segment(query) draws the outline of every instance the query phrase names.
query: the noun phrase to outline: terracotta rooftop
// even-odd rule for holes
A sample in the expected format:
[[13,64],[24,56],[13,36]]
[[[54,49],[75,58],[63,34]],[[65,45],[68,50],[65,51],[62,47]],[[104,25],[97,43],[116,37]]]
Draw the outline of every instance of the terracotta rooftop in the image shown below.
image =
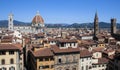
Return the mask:
[[11,44],[12,40],[13,39],[1,39],[1,43],[6,43],[10,42]]
[[104,58],[99,58],[98,61],[98,63],[92,63],[95,64],[104,64],[108,63],[108,59]]
[[19,50],[19,48],[14,45],[10,44],[0,44],[0,50]]
[[77,48],[70,48],[72,47],[64,49],[60,49],[58,46],[54,45],[52,45],[51,48],[52,49],[54,53],[69,53],[80,52],[80,50],[77,46]]
[[32,23],[34,24],[38,24],[39,23],[43,24],[44,22],[43,18],[39,15],[37,15],[33,18]]
[[41,49],[35,52],[33,52],[34,56],[36,57],[40,57],[53,56],[54,55],[50,48],[43,48],[45,49]]
[[77,40],[73,40],[65,39],[60,39],[58,40],[60,43],[64,43],[62,42],[67,43],[65,42],[72,43],[77,42]]
[[92,56],[92,53],[90,52],[86,49],[85,50],[81,50],[80,53],[80,57],[88,57]]
[[3,36],[3,39],[10,39],[14,36],[11,35],[9,36]]
[[109,49],[105,50],[102,52],[107,54],[111,52],[112,52],[116,51],[112,49]]
[[96,47],[98,48],[94,48],[92,52],[101,52],[105,49],[102,47]]
[[98,64],[101,64],[108,63],[108,59],[104,58],[99,58],[98,60]]
[[91,45],[98,44],[92,40],[82,40],[82,44],[87,45]]
[[37,37],[45,36],[44,35],[44,33],[39,33],[34,35]]
[[53,38],[48,38],[48,41],[57,41],[57,39]]

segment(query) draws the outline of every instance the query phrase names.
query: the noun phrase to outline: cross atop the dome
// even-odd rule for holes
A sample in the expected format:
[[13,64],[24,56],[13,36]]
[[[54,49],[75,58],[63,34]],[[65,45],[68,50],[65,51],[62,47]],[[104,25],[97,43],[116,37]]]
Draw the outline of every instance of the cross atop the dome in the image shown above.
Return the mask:
[[37,11],[36,15],[40,15],[39,11]]

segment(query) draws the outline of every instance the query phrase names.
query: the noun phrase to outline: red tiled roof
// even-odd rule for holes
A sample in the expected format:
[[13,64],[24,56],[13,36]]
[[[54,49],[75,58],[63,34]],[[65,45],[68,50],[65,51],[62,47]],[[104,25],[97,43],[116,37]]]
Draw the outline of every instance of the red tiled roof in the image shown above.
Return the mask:
[[20,49],[22,49],[22,47],[23,49],[22,44],[12,44],[14,45]]
[[44,22],[43,18],[39,15],[37,15],[33,18],[32,23],[35,23],[33,24],[39,23],[43,24]]
[[0,50],[19,50],[19,48],[14,45],[10,44],[0,44]]
[[98,48],[94,48],[93,51],[94,52],[100,52],[104,50],[104,47],[96,47]]
[[54,53],[65,53],[76,52],[80,52],[80,50],[77,46],[77,48],[70,48],[72,47],[64,49],[60,49],[58,46],[54,45],[52,45],[51,48],[52,49]]
[[44,35],[44,33],[39,33],[34,35],[37,37],[45,36]]
[[53,56],[54,55],[50,48],[43,48],[45,49],[41,49],[35,52],[33,52],[34,56],[37,57],[42,57],[49,56]]
[[1,43],[5,43],[12,42],[12,39],[1,39]]
[[104,58],[99,58],[98,60],[98,64],[101,64],[108,63],[108,59]]
[[3,39],[10,39],[14,36],[11,35],[9,36],[3,36]]
[[91,45],[98,44],[92,40],[82,40],[82,44],[87,45]]
[[66,42],[64,43],[69,42],[73,43],[78,41],[77,40],[73,40],[65,39],[60,39],[57,41],[62,42]]
[[81,50],[80,53],[80,57],[87,57],[92,56],[92,53],[90,52],[86,49],[85,50]]
[[53,38],[48,38],[48,41],[57,41],[57,39]]
[[92,63],[96,65],[97,64],[97,65],[100,64],[104,64],[108,63],[108,59],[106,58],[100,58],[99,57],[98,62],[99,63]]

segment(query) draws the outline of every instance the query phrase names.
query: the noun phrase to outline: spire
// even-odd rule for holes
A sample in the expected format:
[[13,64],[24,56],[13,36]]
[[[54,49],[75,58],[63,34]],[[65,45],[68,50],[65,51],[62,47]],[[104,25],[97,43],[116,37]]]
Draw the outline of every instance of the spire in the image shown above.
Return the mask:
[[95,19],[98,19],[98,15],[96,10],[95,17]]
[[13,16],[12,12],[8,15],[12,17]]

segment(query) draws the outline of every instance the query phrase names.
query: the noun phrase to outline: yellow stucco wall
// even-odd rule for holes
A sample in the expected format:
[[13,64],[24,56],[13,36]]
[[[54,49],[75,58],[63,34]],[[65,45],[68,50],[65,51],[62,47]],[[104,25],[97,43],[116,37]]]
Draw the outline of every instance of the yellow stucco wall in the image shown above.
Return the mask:
[[[19,55],[17,51],[14,51],[14,54],[9,54],[9,52],[7,50],[5,55],[0,55],[0,68],[3,67],[7,68],[8,69],[10,68],[8,67],[14,66],[15,68],[15,70],[18,69],[16,70],[20,69],[18,68],[19,66]],[[5,60],[5,64],[3,65],[1,65],[1,60],[4,59]],[[10,64],[10,61],[11,57],[14,61],[14,64]]]
[[54,70],[54,68],[51,68],[51,65],[54,65],[54,60],[50,60],[50,59],[49,57],[49,61],[45,61],[43,57],[43,61],[39,61],[39,59],[37,59],[37,70],[39,70],[39,66],[42,66],[49,65],[49,68],[43,69],[41,70]]

